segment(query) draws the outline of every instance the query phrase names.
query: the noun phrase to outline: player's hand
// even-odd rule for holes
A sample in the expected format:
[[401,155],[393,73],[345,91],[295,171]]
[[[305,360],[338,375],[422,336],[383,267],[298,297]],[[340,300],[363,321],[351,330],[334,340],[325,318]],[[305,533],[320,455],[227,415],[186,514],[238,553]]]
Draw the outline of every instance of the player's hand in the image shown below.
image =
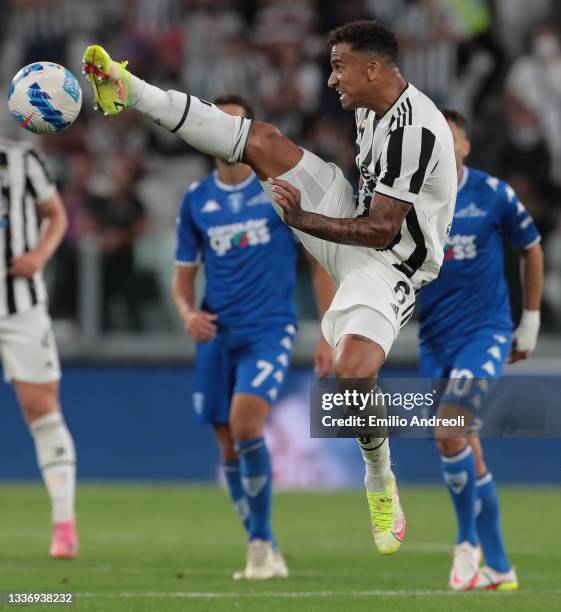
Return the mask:
[[42,269],[45,263],[42,256],[36,251],[31,251],[19,256],[12,258],[8,272],[11,276],[22,277],[29,279],[33,278],[34,275]]
[[514,338],[511,348],[508,360],[508,363],[511,364],[515,363],[521,360],[527,359],[529,354],[528,351],[521,351],[517,349],[517,340]]
[[217,327],[215,323],[218,317],[218,315],[199,310],[192,310],[185,313],[182,318],[187,333],[192,337],[195,342],[206,342],[212,340],[215,336],[217,331]]
[[287,181],[280,179],[268,178],[272,186],[274,202],[283,210],[283,221],[288,225],[297,229],[302,226],[302,222],[307,213],[301,208],[301,195],[299,190]]
[[320,378],[325,378],[334,371],[333,364],[333,350],[322,335],[316,347],[314,358],[314,373]]
[[509,357],[509,363],[514,363],[520,360],[527,359],[536,347],[540,324],[540,314],[539,310],[534,311],[524,310],[522,316],[519,326],[514,333],[514,337]]

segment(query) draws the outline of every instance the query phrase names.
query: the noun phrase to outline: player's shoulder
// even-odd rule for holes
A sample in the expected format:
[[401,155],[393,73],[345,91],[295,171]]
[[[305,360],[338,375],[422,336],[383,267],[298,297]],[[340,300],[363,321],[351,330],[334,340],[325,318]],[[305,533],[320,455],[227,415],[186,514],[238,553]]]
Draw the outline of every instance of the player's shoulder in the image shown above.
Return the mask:
[[443,115],[432,99],[414,86],[410,84],[407,91],[407,100],[412,109],[411,124],[420,126],[432,130],[446,128],[448,127],[445,119]]
[[0,136],[0,150],[5,152],[12,151],[17,151],[22,153],[26,153],[32,151],[37,154],[41,153],[34,147],[32,143],[25,141],[6,138]]
[[406,130],[410,130],[414,132],[432,133],[435,138],[436,142],[441,142],[445,136],[449,145],[452,145],[452,136],[450,130],[444,117],[433,101],[421,91],[413,85],[409,83],[407,88],[403,93],[400,99],[393,110],[389,125],[389,131],[394,131],[399,129]]
[[183,195],[183,204],[193,204],[205,197],[212,188],[213,183],[212,180],[212,174],[207,176],[190,184],[189,184]]
[[502,200],[506,199],[511,202],[516,199],[516,194],[513,188],[505,181],[487,172],[477,168],[469,167],[468,185],[478,191]]

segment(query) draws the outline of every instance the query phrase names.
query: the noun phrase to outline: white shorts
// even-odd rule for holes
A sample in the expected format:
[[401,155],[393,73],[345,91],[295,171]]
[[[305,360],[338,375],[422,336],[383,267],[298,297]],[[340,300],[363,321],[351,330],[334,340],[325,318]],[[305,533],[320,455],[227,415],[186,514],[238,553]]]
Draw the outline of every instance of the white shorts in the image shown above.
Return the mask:
[[[379,257],[374,249],[339,244],[320,239],[295,229],[296,234],[304,246],[330,274],[338,285],[338,289],[331,305],[322,322],[322,333],[333,348],[344,334],[356,334],[364,336],[379,344],[387,356],[400,330],[413,314],[415,300],[415,291],[409,278]],[[304,150],[304,155],[296,167],[281,176],[300,190],[302,209],[337,218],[355,217],[356,212],[355,201],[352,188],[338,167],[321,159],[308,151]],[[271,199],[273,195],[268,182],[262,182],[263,187]],[[274,205],[281,216],[281,209]]]
[[30,383],[40,384],[60,380],[61,374],[59,358],[50,318],[44,305],[40,304],[27,311],[4,317],[0,317],[0,353],[6,382],[10,383],[14,380]]

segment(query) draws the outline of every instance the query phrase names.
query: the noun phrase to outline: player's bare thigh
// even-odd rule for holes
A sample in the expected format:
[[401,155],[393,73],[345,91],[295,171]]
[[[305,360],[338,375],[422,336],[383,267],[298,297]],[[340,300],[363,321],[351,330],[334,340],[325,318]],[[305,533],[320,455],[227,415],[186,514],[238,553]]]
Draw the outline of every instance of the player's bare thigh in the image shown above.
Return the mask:
[[251,166],[261,180],[265,180],[270,177],[277,177],[287,172],[296,166],[304,155],[302,149],[289,139],[284,136],[277,128],[270,124],[261,122],[252,121],[249,137],[244,152],[243,161]]

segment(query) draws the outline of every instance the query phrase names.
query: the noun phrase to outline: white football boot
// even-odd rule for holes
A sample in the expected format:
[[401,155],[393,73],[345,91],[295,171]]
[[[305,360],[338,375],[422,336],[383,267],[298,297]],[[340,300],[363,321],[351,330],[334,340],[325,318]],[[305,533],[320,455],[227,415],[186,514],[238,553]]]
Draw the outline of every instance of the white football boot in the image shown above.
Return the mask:
[[239,580],[243,579],[252,580],[264,580],[276,577],[277,566],[275,556],[272,545],[272,542],[259,539],[254,539],[249,542],[247,555],[246,566],[243,572],[235,572],[233,575],[234,580]]
[[275,577],[282,578],[288,578],[289,572],[286,562],[282,554],[278,550],[274,552],[275,572]]
[[478,577],[478,571],[481,555],[479,547],[473,546],[467,541],[455,546],[454,551],[453,562],[450,574],[449,585],[452,590],[459,591],[471,590],[476,584]]
[[511,591],[519,589],[519,584],[514,567],[507,572],[499,572],[487,566],[485,566],[480,568],[477,581],[474,586],[475,589],[482,589],[504,591]]

